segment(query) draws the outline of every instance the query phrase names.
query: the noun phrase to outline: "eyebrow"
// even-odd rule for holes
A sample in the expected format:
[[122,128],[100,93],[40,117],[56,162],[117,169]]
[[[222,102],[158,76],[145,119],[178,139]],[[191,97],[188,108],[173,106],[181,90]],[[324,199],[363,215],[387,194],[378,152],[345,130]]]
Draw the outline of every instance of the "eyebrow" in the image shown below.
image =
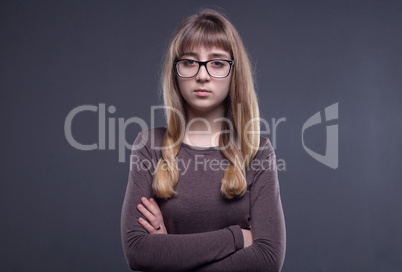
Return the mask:
[[[230,58],[227,54],[223,53],[212,53],[207,56],[210,58]],[[197,53],[193,52],[186,52],[181,56],[190,56],[197,57],[198,59],[199,55]]]

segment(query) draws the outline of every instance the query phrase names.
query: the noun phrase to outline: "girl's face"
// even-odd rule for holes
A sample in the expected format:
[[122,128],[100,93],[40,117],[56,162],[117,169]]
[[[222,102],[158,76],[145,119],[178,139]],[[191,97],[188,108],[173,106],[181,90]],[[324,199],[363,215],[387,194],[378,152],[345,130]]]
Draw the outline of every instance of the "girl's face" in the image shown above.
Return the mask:
[[[180,92],[187,103],[188,108],[186,109],[191,111],[195,114],[200,113],[204,113],[210,111],[219,109],[224,110],[224,104],[223,102],[229,93],[232,69],[227,77],[223,78],[215,78],[210,76],[207,71],[205,66],[201,65],[199,71],[194,77],[188,78],[183,78],[176,75]],[[200,61],[206,61],[216,59],[220,59],[231,60],[230,54],[229,52],[215,47],[207,48],[202,46],[183,54],[179,59],[188,59]]]

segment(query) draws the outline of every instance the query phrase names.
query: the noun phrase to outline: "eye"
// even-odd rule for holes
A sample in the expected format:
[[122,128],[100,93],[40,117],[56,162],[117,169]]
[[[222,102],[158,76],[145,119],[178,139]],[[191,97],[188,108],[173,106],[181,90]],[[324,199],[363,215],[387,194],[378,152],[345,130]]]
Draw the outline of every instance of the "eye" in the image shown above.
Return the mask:
[[226,62],[217,60],[213,60],[215,61],[211,61],[210,63],[212,67],[217,68],[223,68],[226,64]]
[[196,61],[195,60],[187,59],[185,60],[183,60],[181,61],[183,65],[188,66],[192,66],[196,65]]

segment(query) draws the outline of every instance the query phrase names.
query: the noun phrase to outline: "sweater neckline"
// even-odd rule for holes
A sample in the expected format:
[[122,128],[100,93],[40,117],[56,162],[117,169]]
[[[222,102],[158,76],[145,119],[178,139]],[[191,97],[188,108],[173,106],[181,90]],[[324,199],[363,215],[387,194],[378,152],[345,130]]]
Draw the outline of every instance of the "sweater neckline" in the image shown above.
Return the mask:
[[186,148],[189,149],[196,151],[220,151],[220,146],[212,146],[208,147],[196,146],[190,145],[183,142],[182,142],[181,146]]

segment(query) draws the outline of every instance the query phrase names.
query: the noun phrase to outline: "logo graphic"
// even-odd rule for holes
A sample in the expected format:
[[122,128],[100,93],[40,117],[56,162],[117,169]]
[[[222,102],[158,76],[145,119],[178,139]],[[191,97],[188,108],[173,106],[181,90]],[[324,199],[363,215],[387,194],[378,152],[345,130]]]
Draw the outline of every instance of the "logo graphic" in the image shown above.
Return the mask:
[[[185,119],[181,112],[174,108],[167,106],[151,106],[151,122],[150,127],[141,117],[122,118],[114,117],[117,108],[111,104],[108,108],[104,102],[97,105],[81,105],[71,110],[65,118],[64,127],[64,132],[67,142],[73,147],[81,151],[98,150],[117,150],[118,154],[119,162],[125,162],[126,158],[126,150],[135,151],[143,147],[148,138],[146,133],[155,127],[155,111],[163,109],[173,111],[180,119],[181,125],[184,129],[180,139],[172,144],[177,144],[184,137],[183,132],[191,126],[192,122],[185,124]],[[334,124],[338,118],[338,102],[325,108],[323,118],[320,111],[311,116],[304,124],[302,128],[302,144],[307,153],[316,160],[333,169],[338,169],[338,124]],[[80,133],[86,133],[86,131],[72,131],[73,125],[73,119],[85,113],[94,115],[94,122],[98,123],[98,134],[91,144],[79,142]],[[322,123],[326,126],[326,144],[325,155],[322,155],[306,146],[304,136],[304,132],[309,128]],[[266,119],[260,118],[253,118],[246,123],[241,125],[247,128],[251,123],[258,121],[263,125],[260,131],[261,136],[270,137],[273,148],[277,150],[277,141],[278,125],[288,119],[283,117],[278,119],[272,117],[272,125]],[[127,142],[126,135],[127,127],[135,124],[140,127],[140,131],[144,131],[142,141],[135,146],[130,144],[134,141]],[[193,131],[191,134],[212,134],[209,122],[202,118],[196,118],[197,121],[205,123],[207,130]],[[219,121],[226,122],[231,129],[223,131],[226,135],[227,132],[234,133],[232,121],[227,118],[218,118],[213,121]],[[286,162],[282,159],[276,159],[278,171],[286,171]],[[150,135],[150,142],[151,148],[159,150],[164,150],[155,143],[154,133]],[[241,105],[238,103],[238,121],[240,125]],[[217,137],[215,133],[211,138],[211,143]],[[229,137],[235,137],[231,133]]]
[[[325,155],[318,154],[306,146],[304,142],[304,131],[309,128],[322,122],[320,112],[318,112],[310,117],[304,124],[302,130],[302,141],[303,147],[309,155],[318,161],[331,168],[334,169],[338,168],[338,125],[330,125],[326,126],[326,150]],[[325,108],[325,121],[338,120],[338,102],[334,104]]]

